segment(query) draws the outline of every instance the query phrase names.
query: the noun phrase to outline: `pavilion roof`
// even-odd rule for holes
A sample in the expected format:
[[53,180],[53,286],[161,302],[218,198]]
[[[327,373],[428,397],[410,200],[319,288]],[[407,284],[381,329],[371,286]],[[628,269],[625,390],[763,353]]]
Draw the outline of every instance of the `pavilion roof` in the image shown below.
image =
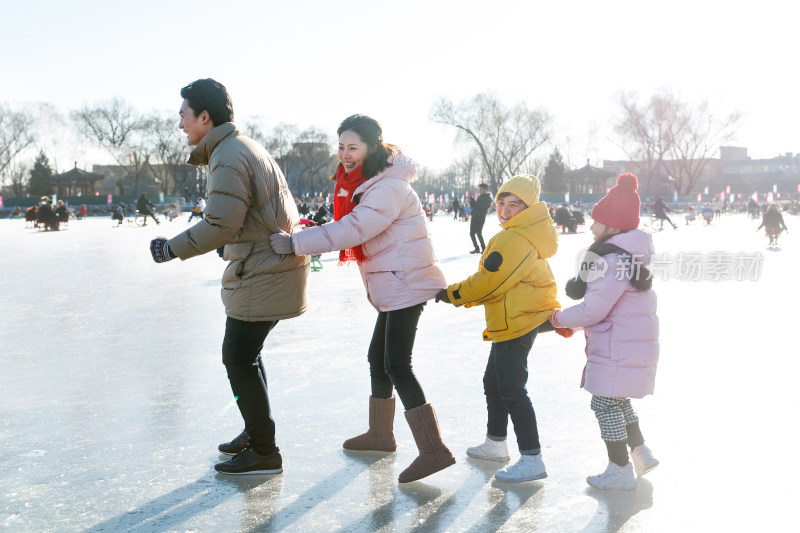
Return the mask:
[[79,170],[76,164],[73,169],[63,173],[54,175],[50,177],[50,181],[99,181],[106,177],[102,174],[96,174],[80,169]]
[[616,175],[616,172],[592,166],[587,160],[587,164],[584,167],[577,169],[565,172],[563,177],[577,179],[607,179]]

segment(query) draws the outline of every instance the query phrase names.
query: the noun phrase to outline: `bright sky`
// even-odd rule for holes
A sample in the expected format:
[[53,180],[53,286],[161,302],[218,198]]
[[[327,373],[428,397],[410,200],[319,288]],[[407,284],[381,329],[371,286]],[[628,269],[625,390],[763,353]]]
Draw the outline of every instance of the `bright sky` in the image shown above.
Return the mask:
[[555,140],[573,168],[623,156],[611,143],[616,93],[635,90],[643,99],[663,87],[670,87],[682,99],[695,104],[705,97],[720,117],[736,109],[746,114],[734,144],[747,147],[754,158],[800,151],[796,20],[799,10],[793,3],[764,0],[758,2],[677,0],[671,2],[611,1],[410,0],[390,3],[376,0],[329,1],[169,1],[165,0],[109,1],[0,0],[3,28],[0,34],[0,101],[17,106],[43,101],[52,103],[62,112],[119,96],[141,111],[174,110],[177,121],[181,87],[200,77],[214,77],[230,91],[238,121],[259,114],[270,128],[281,122],[324,128],[333,135],[342,118],[357,112],[371,115],[382,123],[385,140],[399,145],[422,165],[443,169],[458,155],[451,130],[429,121],[430,106],[442,95],[458,101],[492,90],[508,103],[524,99],[530,107],[546,107],[554,118]]

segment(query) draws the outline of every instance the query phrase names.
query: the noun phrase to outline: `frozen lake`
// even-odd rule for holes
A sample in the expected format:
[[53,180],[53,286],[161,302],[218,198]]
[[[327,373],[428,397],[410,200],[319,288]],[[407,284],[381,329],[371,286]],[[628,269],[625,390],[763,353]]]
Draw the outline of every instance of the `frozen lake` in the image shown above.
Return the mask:
[[[155,235],[172,236],[186,228],[186,215],[176,222],[115,228],[107,218],[72,221],[65,232],[38,232],[19,220],[0,220],[0,378],[0,441],[5,452],[0,462],[0,529],[11,531],[341,531],[350,532],[431,531],[664,531],[785,530],[797,527],[794,512],[800,468],[788,449],[795,441],[798,369],[794,276],[800,255],[800,225],[789,215],[781,251],[767,250],[765,237],[745,215],[729,215],[709,226],[685,225],[655,233],[656,248],[677,270],[656,280],[661,324],[661,354],[655,396],[634,402],[646,440],[662,463],[631,492],[604,492],[589,488],[584,477],[604,470],[607,459],[587,393],[578,387],[584,358],[582,333],[567,340],[551,333],[537,337],[529,362],[529,389],[537,415],[548,479],[510,485],[495,481],[493,464],[466,458],[465,449],[484,440],[486,414],[481,380],[490,345],[482,341],[483,308],[459,309],[430,302],[421,318],[413,363],[429,401],[435,406],[445,442],[457,457],[457,465],[417,482],[399,486],[396,477],[417,454],[399,402],[395,423],[398,448],[395,454],[345,453],[341,441],[366,429],[369,382],[366,352],[375,317],[355,267],[337,267],[334,253],[323,256],[324,270],[310,274],[311,309],[301,317],[281,322],[268,337],[264,357],[285,473],[277,476],[223,476],[213,472],[217,444],[238,434],[243,425],[231,395],[220,353],[225,318],[218,285],[224,264],[215,254],[156,265],[147,246]],[[455,282],[475,271],[479,257],[469,254],[468,225],[441,214],[430,226],[447,281]],[[561,305],[572,304],[562,291],[578,250],[591,242],[590,232],[560,236],[559,253],[550,263],[562,290]],[[488,218],[485,236],[495,233],[495,218]]]

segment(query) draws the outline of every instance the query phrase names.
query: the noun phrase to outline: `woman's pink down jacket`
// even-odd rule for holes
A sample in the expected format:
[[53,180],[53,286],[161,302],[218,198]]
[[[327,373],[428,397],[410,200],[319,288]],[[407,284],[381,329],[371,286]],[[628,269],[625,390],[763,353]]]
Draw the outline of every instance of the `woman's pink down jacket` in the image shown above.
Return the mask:
[[417,175],[416,164],[409,158],[398,151],[394,156],[393,164],[360,185],[354,192],[354,197],[359,197],[358,203],[350,213],[337,221],[304,230],[296,230],[292,237],[296,255],[310,255],[349,248],[361,245],[365,258],[359,266],[369,301],[380,312],[406,308],[434,298],[439,290],[448,286],[439,267],[420,200],[409,184]]

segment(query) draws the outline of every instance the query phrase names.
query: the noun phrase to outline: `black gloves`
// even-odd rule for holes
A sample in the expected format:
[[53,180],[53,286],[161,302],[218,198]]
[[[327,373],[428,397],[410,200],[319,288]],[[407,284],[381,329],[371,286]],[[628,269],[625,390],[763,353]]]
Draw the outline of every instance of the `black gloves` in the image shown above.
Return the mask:
[[161,263],[169,261],[177,257],[170,249],[166,237],[157,237],[150,242],[150,249],[153,259],[157,263]]

